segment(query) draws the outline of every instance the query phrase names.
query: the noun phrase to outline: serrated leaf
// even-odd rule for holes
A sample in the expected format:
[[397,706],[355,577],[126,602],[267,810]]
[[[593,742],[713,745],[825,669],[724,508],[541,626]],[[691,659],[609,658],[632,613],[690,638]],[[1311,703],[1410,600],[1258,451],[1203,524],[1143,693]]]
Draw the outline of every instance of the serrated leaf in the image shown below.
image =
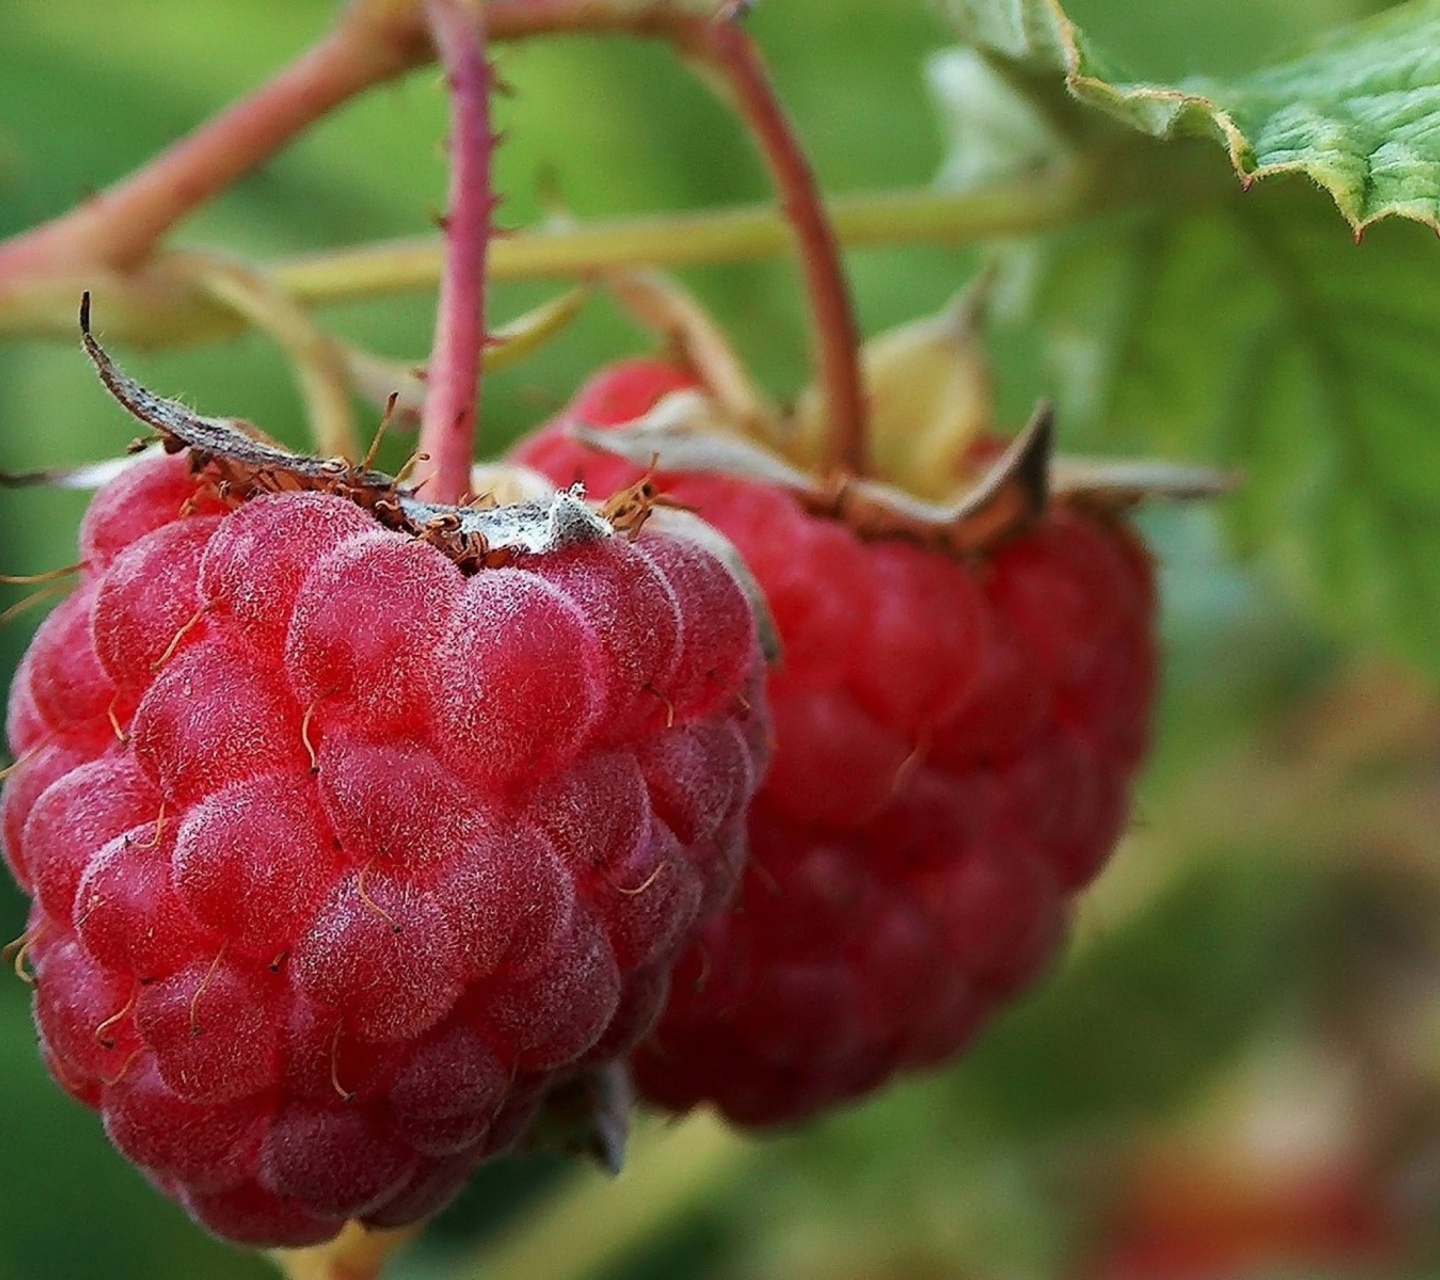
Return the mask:
[[[1240,544],[1261,554],[1340,628],[1440,671],[1434,621],[1440,607],[1440,245],[1411,219],[1433,224],[1440,182],[1440,2],[1413,3],[1326,37],[1314,52],[1211,91],[1100,80],[1097,59],[1054,0],[950,0],[961,26],[1021,91],[1044,97],[1080,152],[1090,147],[1100,183],[1153,194],[1119,215],[1013,249],[998,290],[1009,293],[1009,318],[1037,336],[1046,367],[1042,387],[1059,402],[1062,440],[1081,432],[1087,445],[1208,460],[1243,472],[1247,481],[1225,507]],[[1233,126],[1249,141],[1231,153],[1252,176],[1298,170],[1325,189],[1356,226],[1392,215],[1358,244],[1321,193],[1291,177],[1250,189],[1225,181],[1220,155],[1208,164],[1203,146],[1158,144],[1132,131],[1164,137],[1196,129],[1227,138]],[[967,122],[951,113],[950,123],[962,147]],[[1169,198],[1170,182],[1185,183],[1185,199]]]
[[1418,0],[1328,35],[1302,56],[1229,82],[1197,77],[1171,86],[1116,78],[1056,0],[948,0],[948,8],[963,41],[1030,70],[1061,72],[1072,96],[1153,137],[1205,134],[1225,145],[1237,173],[1248,182],[1282,173],[1302,173],[1330,192],[1342,213],[1356,230],[1387,216],[1410,217],[1440,230],[1440,0]]

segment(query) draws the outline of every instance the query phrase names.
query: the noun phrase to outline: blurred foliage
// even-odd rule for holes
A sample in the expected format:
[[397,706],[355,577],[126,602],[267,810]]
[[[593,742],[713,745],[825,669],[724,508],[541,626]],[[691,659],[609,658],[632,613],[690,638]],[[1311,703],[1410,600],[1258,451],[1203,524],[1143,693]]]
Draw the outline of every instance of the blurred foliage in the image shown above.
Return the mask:
[[[1130,217],[1114,217],[1007,253],[1008,307],[1044,363],[1073,430],[1134,449],[1163,448],[1244,468],[1248,482],[1228,507],[1233,529],[1337,624],[1433,665],[1433,622],[1440,605],[1440,459],[1422,422],[1440,396],[1432,353],[1440,342],[1440,259],[1435,255],[1440,65],[1433,52],[1440,6],[1417,0],[1333,36],[1311,52],[1242,78],[1183,78],[1174,88],[1118,80],[1047,0],[998,7],[985,0],[947,0],[958,33],[989,56],[1007,80],[986,81],[990,94],[1025,112],[1018,85],[1045,121],[1030,123],[1033,151],[1043,130],[1059,164],[1101,153],[1101,184],[1122,172],[1159,197]],[[976,116],[1004,111],[1002,103],[979,100],[974,54],[944,55],[931,65],[954,139],[945,169],[953,183],[995,167]],[[1355,228],[1357,244],[1312,184],[1322,185]],[[1250,180],[1261,179],[1252,190],[1233,182],[1221,148]],[[1211,153],[1186,135],[1201,135],[1218,144]],[[1155,147],[1146,135],[1187,139]]]
[[[1254,241],[1235,236],[1228,207],[1183,226],[1116,220],[1051,240],[1027,276],[1046,323],[1001,326],[993,340],[1003,404],[1012,421],[1044,390],[1061,393],[1063,431],[1087,445],[1222,456],[1246,406],[1292,397],[1260,425],[1274,444],[1231,522],[1261,557],[1234,560],[1211,512],[1158,511],[1144,517],[1163,567],[1169,687],[1136,830],[1080,915],[1074,956],[1043,990],[998,1021],[961,1065],[794,1134],[705,1152],[687,1199],[665,1175],[697,1151],[693,1127],[646,1132],[636,1170],[601,1217],[629,1241],[601,1270],[608,1277],[1080,1277],[1108,1217],[1126,1212],[1122,1172],[1173,1130],[1188,1133],[1214,1112],[1250,1117],[1249,1063],[1272,1064],[1322,1122],[1355,1119],[1356,1074],[1408,1099],[1440,1085],[1431,904],[1440,882],[1440,714],[1427,688],[1369,663],[1381,609],[1408,610],[1411,655],[1422,657],[1435,609],[1426,587],[1440,557],[1403,525],[1363,561],[1400,574],[1377,585],[1347,569],[1339,536],[1349,505],[1372,493],[1335,437],[1334,388],[1289,389],[1319,357],[1257,278]],[[325,28],[332,1],[111,0],[101,23],[88,0],[0,1],[0,234],[50,215],[121,173],[281,63]],[[727,113],[658,47],[569,39],[504,50],[503,219],[518,227],[542,216],[551,189],[581,218],[762,199],[763,172]],[[33,1047],[24,988],[0,986],[0,1149],[0,1280],[262,1276],[267,1266],[210,1243],[109,1150],[96,1121],[49,1084]],[[830,191],[927,184],[950,150],[921,69],[955,35],[924,0],[763,0],[752,20]],[[331,119],[184,228],[180,240],[261,255],[424,231],[443,194],[443,97],[425,72]],[[1412,226],[1379,229],[1386,270],[1366,275],[1348,259],[1348,230],[1325,198],[1294,184],[1243,214],[1307,257],[1288,285],[1366,323],[1349,327],[1331,376],[1384,417],[1387,491],[1437,511],[1426,416],[1440,409],[1429,345],[1436,246]],[[1097,42],[1155,78],[1246,73],[1325,27],[1385,6],[1368,0],[1078,0],[1067,8]],[[18,343],[0,348],[0,468],[21,469],[112,456],[133,432],[73,349]],[[597,1176],[539,1158],[491,1165],[403,1265],[414,1278],[488,1274],[475,1253],[535,1213],[539,1230],[598,1189]],[[299,446],[305,438],[298,399],[281,357],[262,338],[123,358],[148,384],[216,413],[244,415]],[[805,380],[804,310],[793,264],[766,262],[688,273],[773,392],[790,396]],[[589,369],[646,341],[600,299],[539,355],[486,381],[484,447],[494,453],[565,400]],[[869,333],[938,307],[976,271],[971,252],[915,247],[858,251],[850,259],[863,323]],[[82,496],[30,491],[2,498],[4,569],[30,572],[70,562]],[[1363,1159],[1403,1184],[1417,1218],[1440,1201],[1422,1175],[1434,1133],[1398,1104],[1365,1117]],[[402,359],[427,349],[432,299],[421,295],[354,305],[327,315],[345,335]],[[1285,563],[1315,550],[1348,583],[1317,613]],[[555,285],[497,288],[492,312],[503,320],[555,293]],[[1304,1089],[1322,1062],[1352,1090],[1326,1106]],[[0,632],[0,662],[12,667],[34,619]],[[1095,381],[1117,348],[1139,373],[1123,385]],[[1256,367],[1250,324],[1272,320],[1270,363]],[[21,901],[0,889],[0,924],[19,934]],[[624,1197],[655,1187],[660,1227]],[[1235,282],[1267,296],[1236,302]]]

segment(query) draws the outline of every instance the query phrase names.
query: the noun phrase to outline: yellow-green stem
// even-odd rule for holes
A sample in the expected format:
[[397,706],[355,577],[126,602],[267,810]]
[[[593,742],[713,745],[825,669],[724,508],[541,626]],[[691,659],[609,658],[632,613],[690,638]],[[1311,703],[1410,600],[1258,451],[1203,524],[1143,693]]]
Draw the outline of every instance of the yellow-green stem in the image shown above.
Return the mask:
[[[524,231],[493,240],[490,249],[490,278],[496,280],[581,276],[594,272],[647,265],[670,268],[782,256],[792,250],[792,232],[777,207],[767,204],[674,215],[619,219]],[[974,191],[956,193],[921,189],[834,198],[828,207],[840,241],[850,247],[933,243],[959,245],[999,236],[1022,235],[1070,223],[1091,209],[1087,186],[1076,172],[1033,175]],[[324,304],[436,286],[444,251],[439,236],[386,242],[283,259],[271,265],[271,277],[301,302]]]
[[623,1174],[608,1180],[592,1169],[576,1174],[568,1188],[516,1223],[512,1230],[447,1272],[456,1280],[579,1280],[605,1272],[657,1230],[735,1179],[758,1149],[707,1112],[675,1125],[650,1124],[638,1136]]
[[418,1228],[372,1231],[352,1222],[331,1242],[310,1248],[275,1251],[270,1255],[286,1280],[378,1280],[392,1254],[418,1232]]
[[[490,278],[502,280],[587,277],[611,270],[649,265],[672,268],[783,256],[791,249],[791,233],[777,209],[766,204],[683,214],[591,222],[519,232],[490,242]],[[1095,187],[1081,170],[1030,176],[967,192],[903,190],[836,198],[830,206],[840,241],[850,248],[934,244],[958,246],[1004,236],[1020,236],[1065,226],[1138,198]],[[64,271],[0,284],[0,338],[74,341],[74,309],[82,289],[91,288],[103,309],[109,341],[145,347],[184,346],[231,336],[242,327],[234,313],[197,287],[181,256],[161,253],[136,271]],[[280,259],[261,268],[269,282],[298,302],[319,306],[432,288],[438,284],[444,254],[440,237],[374,243]]]

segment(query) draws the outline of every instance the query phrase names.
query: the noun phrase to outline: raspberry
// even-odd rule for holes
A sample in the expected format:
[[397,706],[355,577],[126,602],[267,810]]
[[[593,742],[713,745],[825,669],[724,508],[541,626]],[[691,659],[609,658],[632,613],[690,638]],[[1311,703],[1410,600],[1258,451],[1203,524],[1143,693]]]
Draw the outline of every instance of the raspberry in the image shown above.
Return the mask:
[[[715,917],[680,962],[664,1017],[635,1058],[638,1085],[651,1101],[679,1111],[708,1099],[734,1121],[755,1125],[791,1122],[865,1094],[899,1072],[936,1065],[960,1051],[987,1015],[1035,979],[1063,940],[1068,902],[1099,870],[1125,826],[1131,781],[1144,752],[1155,676],[1153,583],[1147,557],[1133,534],[1105,515],[1057,504],[1027,532],[979,557],[963,561],[897,538],[863,541],[840,522],[811,514],[780,487],[710,474],[660,474],[662,492],[709,520],[736,544],[767,595],[784,647],[783,665],[768,681],[777,739],[776,759],[749,817],[751,860],[735,910]],[[559,479],[584,478],[596,493],[637,482],[633,465],[579,445],[568,433],[570,423],[607,427],[642,415],[667,393],[695,384],[666,363],[634,360],[601,373],[558,419],[520,447],[517,458]],[[654,747],[670,777],[703,776],[710,746],[677,737]],[[662,787],[652,792],[661,806],[685,804]]]
[[[10,699],[9,742],[21,759],[2,801],[5,850],[16,879],[34,898],[27,941],[42,1049],[57,1082],[102,1115],[112,1142],[211,1231],[247,1245],[294,1246],[331,1238],[348,1219],[392,1227],[429,1215],[455,1193],[479,1160],[517,1139],[551,1087],[634,1047],[662,1007],[675,958],[736,887],[744,855],[743,813],[760,778],[768,734],[755,627],[740,585],[713,555],[659,532],[600,538],[465,571],[432,544],[382,526],[371,512],[335,493],[290,491],[221,503],[218,486],[179,455],[142,462],[96,496],[80,535],[86,562],[77,591],[44,622],[20,667]],[[704,791],[688,794],[694,769],[704,769]]]

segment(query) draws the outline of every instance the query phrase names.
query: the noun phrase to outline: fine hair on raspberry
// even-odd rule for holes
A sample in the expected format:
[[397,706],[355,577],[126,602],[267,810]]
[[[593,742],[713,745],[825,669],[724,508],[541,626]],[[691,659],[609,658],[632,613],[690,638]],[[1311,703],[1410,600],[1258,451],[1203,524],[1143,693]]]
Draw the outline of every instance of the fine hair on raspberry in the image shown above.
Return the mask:
[[15,879],[33,900],[23,959],[34,973],[41,1049],[58,1083],[101,1115],[113,1144],[213,1232],[246,1245],[297,1246],[332,1238],[349,1219],[386,1227],[422,1220],[453,1196],[480,1160],[515,1143],[555,1085],[630,1052],[665,1004],[673,962],[739,885],[745,853],[745,811],[764,771],[770,735],[755,624],[742,587],[722,561],[695,544],[649,528],[512,556],[469,573],[426,540],[382,526],[370,511],[333,492],[276,492],[239,501],[185,454],[142,459],[95,495],[81,531],[82,570],[74,593],[42,623],[12,686],[7,735],[19,763],[3,794],[4,849]]

